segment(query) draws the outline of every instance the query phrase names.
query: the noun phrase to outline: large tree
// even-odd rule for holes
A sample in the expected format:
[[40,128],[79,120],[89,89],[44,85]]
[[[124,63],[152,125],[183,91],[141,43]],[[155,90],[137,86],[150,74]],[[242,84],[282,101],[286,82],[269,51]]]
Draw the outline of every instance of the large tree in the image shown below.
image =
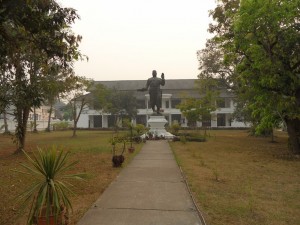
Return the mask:
[[17,152],[21,151],[25,145],[26,130],[29,113],[32,107],[39,107],[43,101],[45,92],[42,85],[44,78],[52,75],[49,71],[55,64],[57,68],[63,69],[72,68],[74,60],[82,57],[77,47],[82,37],[74,35],[70,28],[71,24],[78,18],[76,11],[70,8],[63,8],[54,0],[38,0],[34,1],[22,0],[2,0],[0,7],[0,66],[6,81],[11,88],[7,96],[9,104],[14,106],[14,114],[17,124],[15,135],[18,148]]
[[294,0],[287,1],[275,0],[265,1],[263,0],[242,0],[234,24],[234,38],[236,51],[242,57],[242,61],[238,64],[237,69],[239,75],[239,79],[248,90],[254,92],[255,96],[252,100],[250,106],[255,114],[261,116],[261,126],[268,126],[282,118],[286,123],[291,149],[295,154],[300,154],[300,70],[300,0]]
[[[209,31],[215,35],[208,43],[208,46],[214,46],[215,49],[211,48],[210,55],[216,56],[219,60],[214,60],[212,65],[218,64],[217,69],[223,69],[225,65],[233,71],[226,79],[229,85],[236,94],[238,102],[238,114],[251,120],[256,126],[256,131],[259,132],[273,127],[283,120],[286,124],[290,141],[290,148],[295,154],[300,154],[299,144],[300,122],[300,86],[299,65],[300,67],[299,45],[300,35],[299,22],[300,0],[294,0],[289,1],[273,0],[267,1],[261,0],[218,0],[218,6],[210,12],[215,22],[210,25]],[[206,71],[212,71],[215,77],[222,77],[222,71],[206,67]],[[207,65],[209,57],[204,60],[200,61],[201,65]]]

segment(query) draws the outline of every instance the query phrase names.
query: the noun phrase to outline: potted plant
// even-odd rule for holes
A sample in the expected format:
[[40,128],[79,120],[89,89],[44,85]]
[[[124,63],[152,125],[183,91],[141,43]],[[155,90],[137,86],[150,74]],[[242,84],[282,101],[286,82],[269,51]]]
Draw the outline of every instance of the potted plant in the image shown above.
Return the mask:
[[[126,141],[127,141],[125,137],[114,137],[111,139],[112,149],[113,156],[112,159],[113,167],[121,167],[125,159],[125,157],[123,156],[126,146]],[[117,143],[122,143],[123,145],[122,151],[121,154],[117,155]]]
[[16,171],[30,176],[34,179],[33,183],[22,193],[18,197],[24,201],[24,206],[30,204],[30,209],[28,217],[27,224],[47,225],[51,224],[55,225],[66,224],[68,222],[63,220],[62,212],[68,213],[71,208],[72,211],[72,206],[69,197],[69,195],[73,193],[70,187],[69,179],[77,179],[81,180],[86,174],[69,174],[65,172],[71,169],[79,161],[68,163],[69,152],[65,152],[59,149],[54,145],[51,149],[42,149],[38,148],[36,153],[30,156],[25,152],[24,153],[30,164],[21,164],[26,171]]
[[134,152],[135,148],[133,146],[133,124],[130,124],[129,129],[130,127],[130,147],[128,149],[129,152],[132,153]]
[[133,132],[134,126],[132,122],[129,120],[127,119],[123,121],[124,125],[128,128],[130,132],[128,136],[129,136],[128,138],[130,143],[130,147],[128,147],[128,151],[131,153],[133,153],[135,149],[133,146]]

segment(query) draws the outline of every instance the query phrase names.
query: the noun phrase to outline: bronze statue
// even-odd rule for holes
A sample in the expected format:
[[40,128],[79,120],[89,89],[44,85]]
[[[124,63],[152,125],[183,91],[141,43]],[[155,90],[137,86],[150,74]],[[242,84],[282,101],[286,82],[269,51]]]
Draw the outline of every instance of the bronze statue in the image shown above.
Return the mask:
[[164,86],[165,84],[164,74],[163,72],[160,79],[159,77],[158,79],[156,70],[153,70],[152,73],[152,77],[147,80],[146,87],[138,90],[141,91],[145,91],[149,89],[150,101],[150,105],[154,113],[155,111],[155,105],[156,107],[156,112],[159,116],[160,112],[162,97],[162,92],[160,88],[160,86]]

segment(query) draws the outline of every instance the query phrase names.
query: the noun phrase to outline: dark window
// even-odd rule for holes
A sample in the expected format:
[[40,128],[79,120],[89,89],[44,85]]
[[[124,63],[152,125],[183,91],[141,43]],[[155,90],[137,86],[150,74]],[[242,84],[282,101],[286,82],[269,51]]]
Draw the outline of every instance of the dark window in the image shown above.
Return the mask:
[[167,100],[166,103],[166,108],[169,108],[169,100]]
[[203,116],[202,119],[202,127],[211,127],[211,115],[207,115],[209,116]]
[[172,99],[171,102],[171,108],[177,108],[175,107],[181,103],[180,99]]
[[145,127],[147,123],[147,120],[146,115],[137,115],[136,118],[136,123],[139,124],[143,124]]
[[102,126],[102,116],[98,115],[96,116],[94,116],[93,120],[94,118],[94,128],[101,128]]
[[226,126],[226,114],[217,114],[217,126]]
[[171,117],[172,124],[174,121],[177,121],[180,125],[181,121],[181,114],[172,114]]
[[110,128],[115,127],[115,116],[113,115],[108,115],[108,127]]
[[145,109],[146,107],[145,100],[137,100],[137,109]]

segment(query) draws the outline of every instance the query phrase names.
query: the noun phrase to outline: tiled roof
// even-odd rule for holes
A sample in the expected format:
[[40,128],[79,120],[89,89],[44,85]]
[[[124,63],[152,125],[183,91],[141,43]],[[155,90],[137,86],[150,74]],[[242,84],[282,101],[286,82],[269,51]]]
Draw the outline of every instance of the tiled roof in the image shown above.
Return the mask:
[[[172,94],[172,98],[183,98],[188,96],[191,97],[195,98],[199,98],[199,94],[197,90],[196,88],[195,90],[195,81],[198,79],[166,79],[165,86],[161,86],[162,92],[162,93],[167,94]],[[148,92],[139,92],[135,90],[145,87],[147,80],[120,80],[118,81],[97,81],[94,83],[100,83],[109,88],[114,89],[121,91],[136,91],[135,96],[139,99],[144,99],[146,93]],[[233,94],[227,91],[222,90],[220,94],[220,97],[233,97]]]
[[[109,88],[115,88],[115,89],[123,91],[128,90],[136,90],[145,87],[147,80],[120,80],[118,81],[97,81],[94,83],[100,83],[104,85]],[[165,86],[161,86],[161,89],[166,90],[189,90],[194,89],[195,85],[195,80],[197,79],[166,79]]]

